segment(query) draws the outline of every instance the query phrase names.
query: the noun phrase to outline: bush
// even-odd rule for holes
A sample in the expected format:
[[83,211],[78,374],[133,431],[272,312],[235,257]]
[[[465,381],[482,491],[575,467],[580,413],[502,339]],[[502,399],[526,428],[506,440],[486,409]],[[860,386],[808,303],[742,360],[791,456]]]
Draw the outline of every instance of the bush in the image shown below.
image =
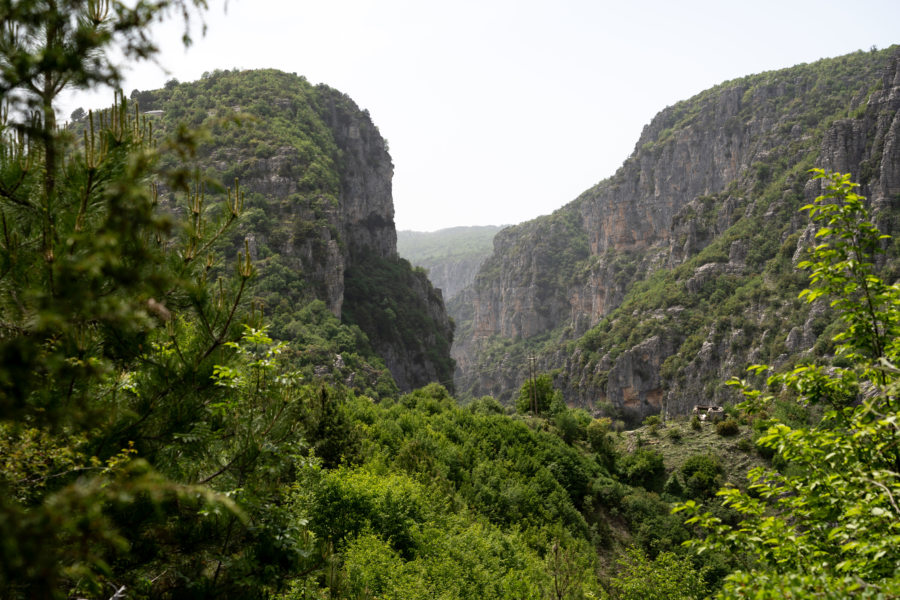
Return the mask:
[[675,443],[679,443],[682,439],[682,433],[680,429],[676,427],[671,427],[667,429],[667,436],[671,441]]
[[474,400],[466,406],[467,409],[476,414],[490,415],[491,414],[504,414],[505,410],[502,404],[494,398],[490,396],[484,396]]
[[716,432],[721,436],[727,437],[737,435],[740,430],[740,426],[737,420],[729,418],[716,424]]
[[644,425],[649,427],[658,426],[661,422],[660,415],[650,415],[645,418],[643,422]]
[[616,597],[621,600],[643,600],[661,598],[676,600],[683,600],[705,597],[709,590],[704,580],[705,570],[695,570],[691,562],[671,552],[662,552],[652,561],[644,552],[637,548],[629,548],[617,562],[615,575],[610,581]]
[[695,455],[687,459],[680,469],[685,482],[686,491],[693,498],[712,497],[721,485],[722,466],[714,455]]
[[664,488],[664,492],[671,495],[676,496],[682,496],[684,493],[684,489],[676,473],[673,473],[668,479],[665,484]]
[[694,415],[691,420],[690,423],[692,429],[696,431],[700,431],[702,428],[702,424],[698,416]]
[[656,436],[661,425],[661,419],[659,415],[651,415],[644,418],[643,425],[649,428],[649,434]]
[[517,412],[521,414],[526,414],[530,413],[536,416],[547,413],[550,409],[554,398],[554,390],[552,377],[548,374],[542,374],[531,380],[525,381],[521,387],[517,398],[515,404]]
[[566,444],[572,445],[575,441],[584,439],[585,435],[585,428],[583,428],[576,417],[569,410],[564,410],[556,415],[555,422],[557,428],[560,436]]
[[660,491],[664,482],[665,469],[662,455],[652,450],[640,448],[633,453],[625,456],[620,460],[619,472],[630,485],[643,487],[648,490],[655,491]]

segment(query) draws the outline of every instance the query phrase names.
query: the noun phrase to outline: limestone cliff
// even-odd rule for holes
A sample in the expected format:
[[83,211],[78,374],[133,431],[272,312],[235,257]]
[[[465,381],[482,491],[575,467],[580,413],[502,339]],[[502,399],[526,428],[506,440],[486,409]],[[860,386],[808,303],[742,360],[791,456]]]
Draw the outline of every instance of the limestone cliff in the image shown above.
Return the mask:
[[479,269],[491,252],[493,238],[503,227],[495,226],[466,226],[442,229],[434,232],[398,231],[398,253],[413,264],[427,270],[429,278],[442,292],[448,307],[456,295],[473,282]]
[[[360,326],[368,339],[362,343],[377,351],[402,389],[411,389],[432,381],[449,379],[453,366],[448,351],[453,332],[439,293],[397,256],[392,191],[393,165],[385,142],[369,115],[344,94],[324,85],[312,86],[301,77],[272,70],[258,71],[217,71],[196,82],[168,86],[163,90],[134,93],[142,106],[163,111],[163,124],[171,128],[183,120],[205,123],[213,134],[198,150],[199,168],[228,182],[237,177],[246,196],[245,213],[232,241],[234,250],[247,245],[260,273],[252,291],[266,311],[276,337],[304,341],[304,355],[319,356],[323,347],[343,348],[344,353],[359,351],[356,332],[331,330],[311,332],[300,310],[313,301],[323,301],[331,313],[349,325]],[[396,303],[391,314],[424,314],[419,335],[398,335],[395,329],[371,318],[361,319],[363,299],[353,296],[354,306],[348,312],[347,291],[363,289],[374,298],[393,297]],[[397,276],[392,281],[366,282],[373,261]],[[325,354],[316,359],[328,364],[346,362]],[[336,337],[343,340],[336,344],[323,338]],[[340,374],[353,380],[355,373]]]
[[645,127],[633,153],[615,174],[551,215],[506,230],[495,238],[494,251],[466,294],[471,300],[471,322],[461,324],[454,355],[458,364],[458,387],[475,396],[492,391],[507,400],[525,377],[528,356],[534,354],[541,369],[557,373],[556,382],[569,403],[592,407],[612,405],[616,413],[636,419],[663,409],[679,412],[699,401],[726,398],[722,382],[755,359],[784,364],[806,351],[828,351],[823,335],[830,318],[795,300],[806,279],[792,268],[811,232],[798,208],[818,194],[806,171],[815,166],[857,173],[887,229],[892,230],[898,195],[898,54],[892,50],[856,54],[727,82],[662,111]]

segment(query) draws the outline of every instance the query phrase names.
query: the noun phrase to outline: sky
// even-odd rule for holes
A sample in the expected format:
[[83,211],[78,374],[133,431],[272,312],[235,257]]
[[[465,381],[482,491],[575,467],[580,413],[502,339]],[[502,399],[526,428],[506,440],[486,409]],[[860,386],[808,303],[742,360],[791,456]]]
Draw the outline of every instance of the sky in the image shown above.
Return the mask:
[[[210,0],[205,36],[195,29],[193,44],[186,50],[180,41],[184,25],[176,19],[158,26],[153,33],[161,49],[157,63],[127,65],[124,91],[156,89],[172,78],[189,82],[214,69],[278,68],[343,91],[369,112],[389,144],[394,166],[393,194],[397,229],[429,231],[460,225],[512,224],[552,212],[616,171],[633,150],[643,127],[662,109],[726,80],[900,42],[900,0],[761,0],[735,2],[727,0],[451,0]],[[69,94],[59,108],[67,117],[75,107],[94,108],[108,105],[113,92]]]

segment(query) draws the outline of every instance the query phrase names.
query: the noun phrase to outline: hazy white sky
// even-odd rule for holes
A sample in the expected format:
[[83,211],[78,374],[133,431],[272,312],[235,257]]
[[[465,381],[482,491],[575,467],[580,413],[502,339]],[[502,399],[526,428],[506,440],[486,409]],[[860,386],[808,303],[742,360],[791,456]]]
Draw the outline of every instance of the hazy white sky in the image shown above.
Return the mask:
[[[210,0],[207,34],[186,51],[181,44],[179,22],[158,28],[162,67],[148,63],[131,69],[124,90],[160,88],[171,77],[187,82],[215,69],[276,68],[306,76],[312,83],[325,83],[346,93],[369,112],[389,144],[395,166],[394,195],[397,229],[433,230],[451,226],[517,223],[552,211],[612,174],[632,151],[643,126],[661,109],[728,79],[900,42],[900,0],[760,0],[736,2],[727,0],[449,0],[228,0],[227,5]],[[107,104],[109,95],[70,98],[62,108],[66,115],[79,105],[88,108]]]

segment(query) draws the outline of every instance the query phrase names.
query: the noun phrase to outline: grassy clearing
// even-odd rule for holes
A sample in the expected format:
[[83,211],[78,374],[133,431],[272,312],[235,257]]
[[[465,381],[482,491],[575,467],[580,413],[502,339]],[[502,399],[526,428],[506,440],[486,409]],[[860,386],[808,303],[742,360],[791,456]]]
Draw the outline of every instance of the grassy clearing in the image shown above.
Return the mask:
[[693,429],[689,420],[671,420],[663,424],[652,426],[643,426],[635,430],[623,432],[618,439],[617,448],[620,452],[632,452],[639,447],[650,448],[662,454],[667,474],[680,469],[687,459],[698,454],[710,454],[718,458],[724,470],[723,480],[741,486],[746,482],[746,474],[750,469],[767,464],[756,450],[752,440],[752,431],[748,425],[741,425],[737,435],[724,437],[716,433],[716,425],[712,423],[702,423],[700,430]]

